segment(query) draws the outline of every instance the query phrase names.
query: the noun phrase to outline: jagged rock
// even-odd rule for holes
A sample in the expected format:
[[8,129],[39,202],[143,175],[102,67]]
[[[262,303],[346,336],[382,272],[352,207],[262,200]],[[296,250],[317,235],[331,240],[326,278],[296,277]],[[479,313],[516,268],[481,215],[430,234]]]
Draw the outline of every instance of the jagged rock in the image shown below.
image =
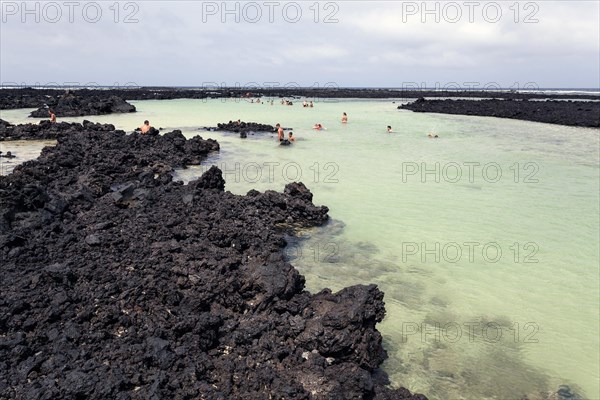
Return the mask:
[[114,125],[110,124],[104,124],[92,123],[86,120],[82,124],[61,122],[53,123],[48,120],[44,120],[36,124],[10,125],[6,125],[0,124],[0,141],[7,140],[41,140],[56,139],[85,130],[99,132],[106,132],[115,131]]
[[241,138],[246,138],[248,133],[252,133],[267,132],[271,133],[276,132],[276,128],[270,125],[252,122],[234,121],[230,121],[227,123],[219,123],[217,127],[207,128],[208,130],[217,131],[225,131],[239,133]]
[[212,166],[209,170],[204,173],[198,180],[191,182],[190,187],[196,190],[201,189],[215,189],[223,191],[225,187],[225,181],[222,176],[222,171],[218,168],[216,166]]
[[413,102],[399,106],[398,109],[405,109],[417,112],[424,112],[448,114],[469,115],[486,116],[524,120],[563,125],[587,127],[600,127],[600,102],[584,101],[519,101],[511,99],[507,100],[492,99],[476,100],[454,100],[450,99],[440,100],[427,100],[420,98]]
[[311,202],[313,196],[309,189],[302,183],[290,183],[285,186],[284,193],[289,195],[293,197],[297,197],[305,200]]
[[351,287],[336,293],[326,290],[313,296],[304,290],[304,279],[284,257],[285,237],[299,227],[320,226],[328,220],[328,208],[314,206],[311,193],[302,183],[287,184],[284,193],[252,191],[247,197],[225,192],[221,171],[215,166],[187,185],[172,180],[172,169],[201,161],[219,144],[198,137],[188,140],[178,131],[156,136],[107,131],[88,124],[59,139],[56,147],[47,147],[39,158],[16,167],[13,173],[0,179],[0,272],[3,280],[0,301],[0,398],[91,399],[205,398],[224,399],[425,399],[404,389],[388,389],[376,368],[386,356],[375,326],[384,316],[383,294],[374,285]]
[[31,113],[29,117],[42,118],[48,118],[50,109],[54,112],[57,117],[70,117],[90,115],[102,115],[114,113],[128,113],[136,111],[135,106],[128,103],[120,97],[114,95],[106,97],[102,97],[102,92],[98,90],[97,96],[83,97],[77,95],[70,91],[68,91],[55,101],[54,99],[49,99],[46,104]]

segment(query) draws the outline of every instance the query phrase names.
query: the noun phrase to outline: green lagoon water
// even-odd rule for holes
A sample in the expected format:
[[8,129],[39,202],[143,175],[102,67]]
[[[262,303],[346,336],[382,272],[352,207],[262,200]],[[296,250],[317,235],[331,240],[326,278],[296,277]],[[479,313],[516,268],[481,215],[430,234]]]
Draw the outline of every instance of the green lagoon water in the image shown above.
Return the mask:
[[[306,184],[314,194],[314,203],[328,205],[332,222],[326,226],[301,232],[302,240],[292,240],[287,250],[291,261],[307,279],[307,289],[314,292],[326,287],[337,290],[349,285],[375,283],[385,292],[387,316],[379,326],[390,358],[383,364],[394,385],[402,385],[435,399],[516,399],[556,390],[564,383],[589,400],[600,398],[599,239],[599,131],[503,119],[414,113],[397,110],[391,100],[318,100],[313,108],[303,108],[299,100],[292,106],[260,104],[230,100],[134,101],[138,114],[89,117],[92,121],[113,123],[117,128],[131,131],[145,119],[166,130],[181,129],[187,137],[199,134],[219,140],[222,149],[203,165],[178,172],[178,179],[191,180],[213,164],[223,168],[227,191],[244,195],[249,189],[282,191],[286,183],[298,180]],[[279,146],[273,135],[256,135],[244,140],[233,134],[201,131],[197,128],[237,119],[292,127],[298,141],[289,148]],[[16,123],[26,122],[27,110],[2,111],[0,118]],[[320,122],[328,129],[319,133],[310,128]],[[349,124],[340,124],[342,112],[348,112]],[[439,139],[427,139],[428,131],[440,135]],[[387,134],[385,126],[391,125],[396,133]]]

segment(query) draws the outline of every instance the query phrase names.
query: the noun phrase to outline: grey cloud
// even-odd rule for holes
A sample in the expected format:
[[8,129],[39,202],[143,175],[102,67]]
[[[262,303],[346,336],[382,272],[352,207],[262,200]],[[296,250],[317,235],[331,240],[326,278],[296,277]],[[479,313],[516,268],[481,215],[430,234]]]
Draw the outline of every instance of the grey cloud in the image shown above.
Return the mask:
[[[540,86],[599,87],[599,45],[598,2],[539,2],[538,24],[529,25],[505,19],[494,25],[484,22],[455,24],[413,21],[402,22],[402,2],[337,2],[336,23],[323,24],[324,17],[335,9],[324,9],[326,2],[320,3],[319,23],[314,22],[315,15],[312,2],[301,2],[302,18],[296,23],[289,23],[290,16],[281,15],[281,9],[291,2],[281,2],[274,14],[274,22],[268,22],[268,10],[261,1],[262,17],[258,23],[249,22],[256,14],[239,15],[241,23],[234,23],[232,14],[202,15],[208,2],[141,1],[135,16],[140,22],[126,25],[123,20],[131,10],[119,10],[119,23],[114,23],[115,13],[108,8],[113,2],[101,2],[104,16],[95,24],[79,18],[72,23],[62,20],[57,23],[21,21],[19,16],[4,16],[0,33],[0,82],[100,82],[104,84],[135,82],[141,85],[200,85],[204,82],[222,82],[230,85],[252,82],[297,82],[306,86],[334,82],[341,86],[397,86],[403,82],[501,82],[504,86],[517,82],[537,82]],[[242,10],[250,3],[241,1],[238,8]],[[221,2],[210,3],[219,7]]]

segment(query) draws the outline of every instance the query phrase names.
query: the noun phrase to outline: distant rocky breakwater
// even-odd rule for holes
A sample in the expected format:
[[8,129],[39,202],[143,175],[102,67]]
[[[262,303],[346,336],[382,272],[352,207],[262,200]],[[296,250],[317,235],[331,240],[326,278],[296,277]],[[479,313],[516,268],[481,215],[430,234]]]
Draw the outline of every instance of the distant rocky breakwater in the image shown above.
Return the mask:
[[102,399],[199,398],[222,399],[426,399],[403,388],[392,390],[379,366],[386,356],[376,324],[384,317],[383,293],[373,285],[353,286],[332,294],[328,289],[313,295],[304,290],[304,279],[284,257],[285,237],[297,228],[319,226],[328,222],[328,207],[313,205],[311,192],[301,183],[288,183],[283,192],[251,190],[245,197],[226,192],[221,171],[215,166],[187,185],[172,180],[173,169],[200,163],[209,153],[220,150],[217,141],[195,137],[187,140],[178,130],[154,137],[115,131],[113,125],[44,124],[7,127],[12,132],[32,132],[32,138],[56,136],[58,145],[45,148],[38,159],[18,166],[11,175],[0,177],[0,267],[2,295],[0,299],[0,399]]
[[572,126],[600,128],[600,102],[594,101],[539,101],[517,100],[488,99],[482,100],[471,100],[457,99],[435,100],[420,98],[414,102],[402,105],[397,108],[419,112],[498,117]]
[[[600,96],[596,94],[578,94],[535,92],[528,93],[511,91],[439,90],[322,88],[208,88],[182,89],[161,87],[156,88],[100,89],[93,90],[89,89],[70,90],[25,88],[21,89],[0,89],[0,109],[38,108],[29,116],[39,118],[49,118],[48,110],[52,109],[58,117],[67,117],[135,112],[136,108],[125,100],[160,100],[226,98],[241,100],[250,97],[286,98],[306,98],[327,101],[344,98],[371,98],[396,100],[417,99],[417,101],[397,107],[418,112],[425,112],[468,115],[491,116],[574,126],[599,127]],[[425,98],[449,98],[461,98],[457,100],[425,100]],[[241,137],[248,133],[240,132]],[[554,101],[537,101],[549,99]]]
[[[397,99],[438,98],[486,98],[509,99],[577,99],[600,100],[600,96],[596,94],[574,94],[528,93],[511,91],[457,90],[400,89],[354,88],[253,88],[197,88],[191,89],[160,87],[134,87],[115,89],[76,89],[68,91],[79,98],[85,100],[94,98],[108,99],[115,96],[125,100],[160,100],[221,98],[242,99],[248,97],[288,98],[328,99],[345,98]],[[52,104],[65,94],[65,89],[19,88],[21,89],[5,88],[0,90],[0,109],[37,108]]]

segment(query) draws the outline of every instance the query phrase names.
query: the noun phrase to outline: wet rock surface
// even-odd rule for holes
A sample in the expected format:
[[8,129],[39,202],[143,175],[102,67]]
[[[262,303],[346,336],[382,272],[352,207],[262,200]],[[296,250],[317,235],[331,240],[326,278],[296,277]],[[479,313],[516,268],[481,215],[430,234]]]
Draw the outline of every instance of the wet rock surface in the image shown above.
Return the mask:
[[84,131],[107,132],[115,131],[114,125],[110,124],[100,124],[84,120],[82,124],[61,122],[53,123],[48,120],[39,121],[39,124],[32,124],[12,125],[0,119],[0,141],[17,140],[41,140],[56,139],[76,133]]
[[30,117],[41,118],[49,118],[49,110],[53,111],[57,117],[72,117],[92,115],[102,115],[114,113],[126,113],[135,112],[136,108],[132,105],[128,103],[120,97],[113,95],[107,95],[97,91],[96,95],[86,96],[76,95],[74,92],[68,91],[59,97],[48,97],[42,106],[30,114]]
[[230,132],[239,133],[241,138],[247,138],[248,134],[252,135],[256,133],[276,133],[276,127],[267,124],[263,124],[254,122],[234,121],[230,121],[226,123],[221,123],[217,124],[217,127],[208,127],[202,128],[209,131],[223,131]]
[[467,115],[486,116],[515,119],[555,124],[584,127],[600,127],[600,102],[582,101],[531,101],[523,100],[519,101],[511,100],[428,100],[421,98],[414,102],[399,106],[398,109],[404,109],[421,112]]
[[303,290],[304,278],[287,262],[282,251],[293,228],[322,225],[328,220],[328,208],[312,205],[312,193],[301,183],[287,184],[284,193],[251,191],[246,197],[225,192],[222,172],[215,166],[187,185],[172,180],[173,168],[198,163],[211,151],[219,150],[217,142],[198,138],[187,140],[177,131],[157,137],[82,128],[58,139],[58,146],[45,148],[38,160],[23,163],[0,182],[0,399],[281,399],[426,399],[403,389],[387,389],[385,375],[377,368],[386,356],[376,324],[384,317],[383,293],[373,285],[349,287],[335,294],[327,290],[313,295]]

